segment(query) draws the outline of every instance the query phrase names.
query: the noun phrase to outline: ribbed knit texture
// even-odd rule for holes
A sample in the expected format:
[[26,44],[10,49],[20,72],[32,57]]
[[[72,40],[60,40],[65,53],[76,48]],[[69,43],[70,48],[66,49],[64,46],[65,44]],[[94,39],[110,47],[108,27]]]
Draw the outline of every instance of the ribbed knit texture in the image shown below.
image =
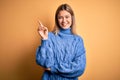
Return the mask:
[[61,29],[59,33],[57,35],[53,34],[55,33],[49,32],[48,37],[49,35],[48,40],[42,40],[42,42],[41,46],[38,47],[36,54],[36,60],[37,64],[45,68],[50,68],[51,70],[49,71],[45,71],[42,77],[42,80],[78,80],[78,77],[82,75],[85,69],[86,63],[86,58],[84,44],[82,38],[80,36],[72,34],[70,28],[68,29]]

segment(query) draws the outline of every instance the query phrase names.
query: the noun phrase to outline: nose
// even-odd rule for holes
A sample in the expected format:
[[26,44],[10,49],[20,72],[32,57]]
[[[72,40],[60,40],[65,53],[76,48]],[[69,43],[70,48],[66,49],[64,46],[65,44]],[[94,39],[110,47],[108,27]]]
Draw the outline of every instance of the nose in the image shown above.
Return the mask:
[[63,21],[64,22],[66,22],[66,18],[64,16]]

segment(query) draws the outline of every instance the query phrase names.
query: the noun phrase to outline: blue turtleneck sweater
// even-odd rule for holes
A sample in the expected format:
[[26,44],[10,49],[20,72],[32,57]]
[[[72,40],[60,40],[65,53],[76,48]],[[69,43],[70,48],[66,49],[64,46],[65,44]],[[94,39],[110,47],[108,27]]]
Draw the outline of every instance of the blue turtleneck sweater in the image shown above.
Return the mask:
[[50,68],[50,71],[45,70],[45,71],[42,77],[42,80],[78,80],[78,77],[82,75],[85,69],[86,63],[86,58],[84,44],[82,38],[80,36],[72,34],[70,28],[68,29],[60,29],[60,30],[57,35],[53,34],[55,33],[49,32],[48,36],[48,40],[42,40],[42,42],[41,46],[38,47],[36,54],[36,60],[37,64],[45,68]]

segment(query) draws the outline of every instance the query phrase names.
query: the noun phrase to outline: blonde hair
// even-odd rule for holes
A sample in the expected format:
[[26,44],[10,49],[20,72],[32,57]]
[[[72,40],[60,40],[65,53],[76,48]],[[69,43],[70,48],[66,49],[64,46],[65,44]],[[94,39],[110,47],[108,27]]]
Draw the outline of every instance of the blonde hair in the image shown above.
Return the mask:
[[67,4],[63,4],[59,6],[56,11],[55,16],[55,25],[53,31],[56,35],[59,31],[60,27],[60,26],[58,22],[58,15],[61,10],[64,10],[70,13],[72,17],[72,25],[70,26],[71,28],[71,32],[74,34],[76,34],[75,25],[75,16],[73,11],[71,7]]

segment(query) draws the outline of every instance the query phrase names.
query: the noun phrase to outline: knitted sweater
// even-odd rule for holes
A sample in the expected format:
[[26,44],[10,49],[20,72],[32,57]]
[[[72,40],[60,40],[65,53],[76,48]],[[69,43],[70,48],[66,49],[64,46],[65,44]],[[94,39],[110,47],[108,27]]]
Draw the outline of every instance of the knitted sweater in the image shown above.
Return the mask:
[[42,40],[42,44],[37,49],[36,56],[36,60],[37,64],[45,68],[50,68],[50,71],[45,70],[45,71],[42,77],[42,80],[78,80],[78,77],[82,75],[85,69],[86,63],[86,57],[84,45],[82,38],[80,36],[72,34],[70,28],[68,29],[61,29],[57,35],[53,34],[55,33],[49,32],[48,35],[48,40]]

